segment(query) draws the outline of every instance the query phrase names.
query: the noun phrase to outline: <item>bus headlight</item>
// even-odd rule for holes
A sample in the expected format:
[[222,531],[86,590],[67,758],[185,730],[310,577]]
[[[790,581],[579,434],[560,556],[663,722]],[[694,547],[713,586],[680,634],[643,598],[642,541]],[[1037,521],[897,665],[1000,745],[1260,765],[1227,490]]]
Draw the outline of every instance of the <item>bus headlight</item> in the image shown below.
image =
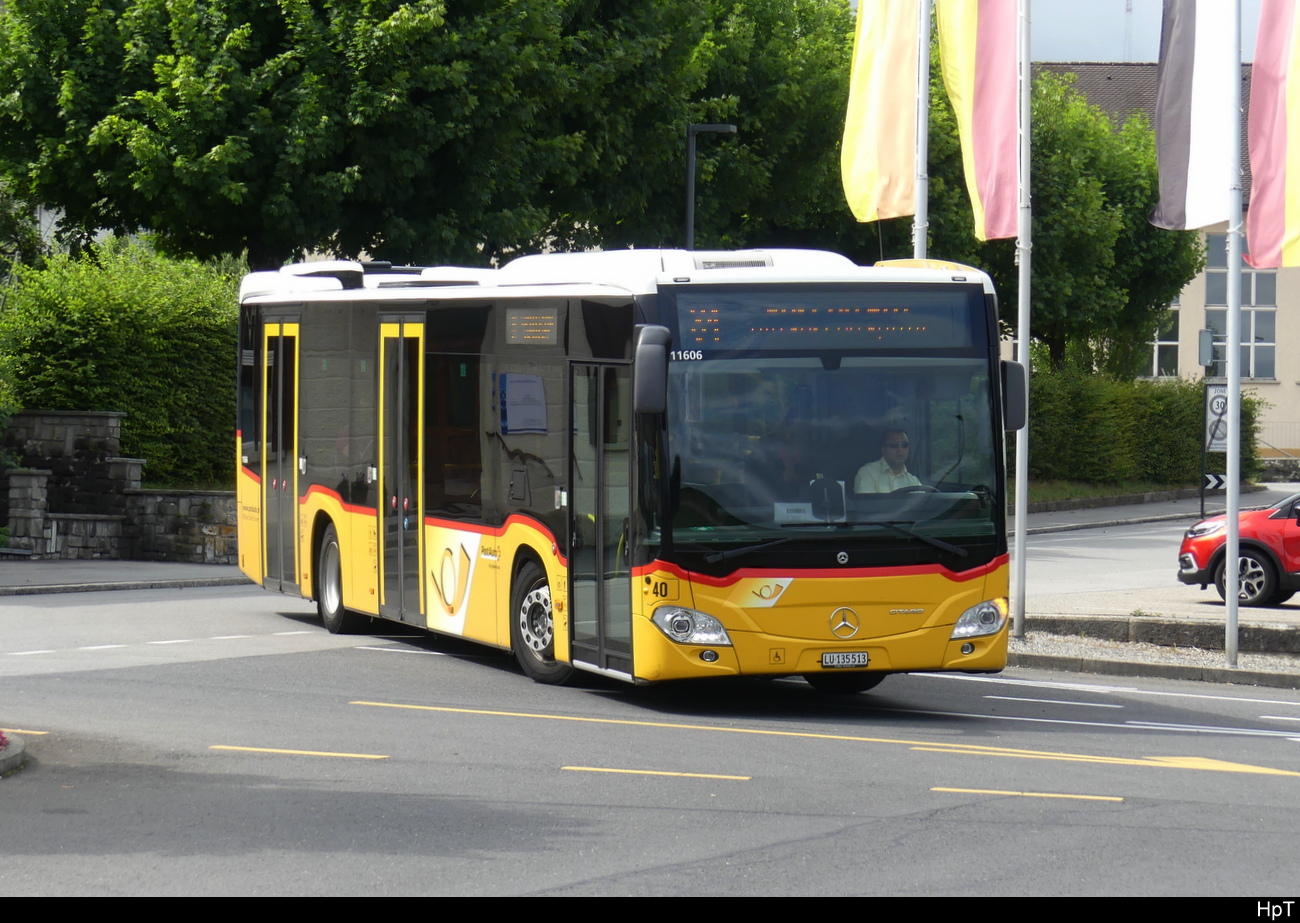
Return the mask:
[[670,639],[679,643],[721,646],[732,646],[732,642],[719,620],[702,612],[678,606],[661,606],[653,613],[652,622]]
[[996,634],[1005,624],[1008,611],[1008,601],[1003,597],[979,603],[962,613],[955,625],[951,635],[951,639],[978,637]]

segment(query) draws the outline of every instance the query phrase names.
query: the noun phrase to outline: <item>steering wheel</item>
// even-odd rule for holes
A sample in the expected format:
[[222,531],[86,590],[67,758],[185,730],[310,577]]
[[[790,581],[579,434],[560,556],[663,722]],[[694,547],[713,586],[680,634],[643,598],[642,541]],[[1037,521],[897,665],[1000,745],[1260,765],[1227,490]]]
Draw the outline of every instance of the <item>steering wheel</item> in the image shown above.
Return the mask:
[[924,485],[908,485],[891,491],[891,494],[924,493],[938,493],[938,489],[932,486]]

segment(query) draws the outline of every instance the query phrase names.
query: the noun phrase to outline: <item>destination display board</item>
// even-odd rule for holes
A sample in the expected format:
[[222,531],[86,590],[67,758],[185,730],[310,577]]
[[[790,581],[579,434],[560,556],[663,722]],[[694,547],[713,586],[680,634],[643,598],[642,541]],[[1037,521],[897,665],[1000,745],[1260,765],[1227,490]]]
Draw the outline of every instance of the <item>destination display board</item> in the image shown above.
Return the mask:
[[770,290],[760,293],[721,291],[679,293],[676,298],[680,349],[704,352],[742,350],[873,350],[970,348],[977,340],[977,324],[982,327],[981,298],[973,299],[970,289],[951,288],[941,291],[885,291],[873,286],[870,290],[774,293]]

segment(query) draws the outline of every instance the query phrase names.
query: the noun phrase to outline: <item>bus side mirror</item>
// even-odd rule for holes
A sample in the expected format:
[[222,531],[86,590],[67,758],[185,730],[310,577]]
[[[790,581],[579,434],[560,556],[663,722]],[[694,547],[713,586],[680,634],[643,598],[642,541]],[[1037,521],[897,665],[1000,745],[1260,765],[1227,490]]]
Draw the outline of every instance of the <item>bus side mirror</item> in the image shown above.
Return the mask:
[[655,325],[645,325],[640,327],[636,346],[633,388],[634,412],[640,414],[662,414],[667,410],[667,383],[669,352],[672,340],[671,333],[666,327]]
[[1001,370],[1005,432],[1012,432],[1022,429],[1027,424],[1028,400],[1028,381],[1025,367],[1016,361],[1001,360]]

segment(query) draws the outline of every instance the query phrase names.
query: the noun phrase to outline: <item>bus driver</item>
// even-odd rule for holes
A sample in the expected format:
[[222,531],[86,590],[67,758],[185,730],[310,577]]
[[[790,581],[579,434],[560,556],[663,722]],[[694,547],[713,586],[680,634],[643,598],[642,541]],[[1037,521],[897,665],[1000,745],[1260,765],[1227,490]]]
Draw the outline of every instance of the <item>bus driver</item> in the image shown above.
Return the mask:
[[900,429],[886,430],[880,448],[882,458],[864,465],[856,472],[854,483],[854,493],[887,493],[910,486],[921,486],[921,481],[906,469],[910,445],[906,432]]

